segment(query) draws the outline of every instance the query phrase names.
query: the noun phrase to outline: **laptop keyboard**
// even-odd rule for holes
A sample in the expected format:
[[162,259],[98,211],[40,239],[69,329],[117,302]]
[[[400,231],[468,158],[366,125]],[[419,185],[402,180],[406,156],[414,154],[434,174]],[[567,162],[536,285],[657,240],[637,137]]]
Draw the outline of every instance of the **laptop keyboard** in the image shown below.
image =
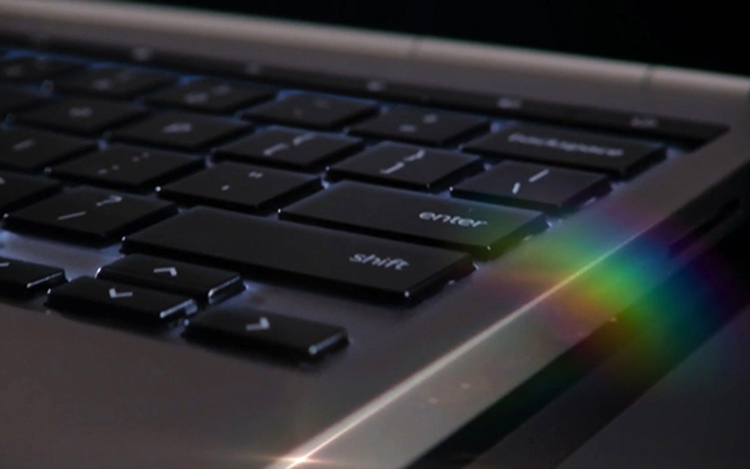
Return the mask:
[[584,209],[668,156],[676,157],[716,137],[725,129],[715,125],[565,106],[502,96],[490,96],[277,69],[202,66],[200,61],[139,64],[16,48],[0,57],[0,165],[0,209],[5,216],[2,230],[17,237],[50,241],[59,252],[85,247],[115,253],[116,260],[87,275],[66,275],[74,265],[42,265],[14,255],[12,245],[0,249],[0,294],[12,302],[39,304],[60,313],[129,330],[169,330],[190,340],[309,360],[345,347],[348,335],[342,327],[225,302],[244,293],[247,282],[264,282],[362,301],[414,306],[526,240]]

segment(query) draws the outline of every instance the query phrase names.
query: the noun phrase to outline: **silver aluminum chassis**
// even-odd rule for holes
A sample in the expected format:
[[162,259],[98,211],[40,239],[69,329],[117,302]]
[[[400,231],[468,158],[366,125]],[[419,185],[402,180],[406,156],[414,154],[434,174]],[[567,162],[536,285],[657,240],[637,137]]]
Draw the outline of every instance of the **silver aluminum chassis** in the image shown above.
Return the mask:
[[[252,363],[158,343],[4,306],[4,331],[0,343],[0,375],[0,406],[29,404],[28,408],[5,411],[5,423],[0,422],[0,460],[21,461],[31,466],[244,467],[268,463],[275,468],[316,466],[395,467],[406,466],[632,303],[653,285],[647,283],[610,303],[599,315],[575,318],[575,327],[564,331],[550,329],[576,312],[562,306],[574,303],[576,291],[585,291],[608,264],[632,260],[640,241],[656,230],[690,228],[731,199],[746,200],[740,173],[750,157],[750,129],[747,97],[750,79],[671,68],[402,35],[367,32],[289,22],[107,2],[23,0],[0,0],[0,30],[144,47],[179,52],[478,91],[511,94],[561,102],[727,123],[731,131],[693,154],[663,164],[578,216],[549,236],[543,236],[483,270],[462,287],[425,307],[390,345],[408,348],[410,342],[423,340],[425,353],[408,366],[395,364],[385,391],[342,407],[335,421],[296,435],[269,427],[268,431],[286,450],[270,453],[248,436],[246,445],[224,445],[209,436],[201,438],[172,431],[181,425],[211,423],[211,415],[189,414],[194,403],[215,399],[216,435],[240,434],[255,429],[225,418],[238,402],[227,401],[226,387],[243,386],[235,378],[253,379]],[[57,433],[38,430],[37,450],[12,435],[18,429],[71,424],[65,413],[45,413],[56,406],[77,405],[76,391],[94,387],[105,405],[132,398],[133,408],[144,413],[140,420],[121,415],[98,437],[73,426],[59,447],[53,446]],[[564,249],[585,233],[596,232],[608,215],[625,212],[636,214],[627,225],[592,244],[586,255],[571,264],[542,259],[538,253]],[[358,375],[347,370],[349,360],[361,367],[397,358],[385,355],[377,360],[356,356],[336,362],[319,374],[329,382],[344,382]],[[547,271],[546,279],[501,299],[487,291],[486,285],[513,285],[514,273]],[[648,258],[633,262],[633,267],[659,266],[654,283],[686,260],[668,258],[666,249],[650,249]],[[159,389],[175,390],[175,382],[196,383],[189,376],[198,375],[217,384],[162,396]],[[311,394],[337,400],[353,383],[336,387],[313,384]],[[33,401],[21,394],[34,384],[51,391]],[[460,311],[470,327],[441,317],[442,311]],[[300,373],[288,373],[277,381],[296,387]],[[132,387],[115,376],[145,380],[144,387]],[[158,402],[176,407],[170,415],[149,406]],[[48,337],[50,357],[34,342]],[[147,372],[154,356],[157,366],[172,373]],[[63,382],[71,396],[53,394]],[[148,445],[143,434],[150,435],[157,444]],[[113,367],[110,359],[129,357]],[[362,331],[362,348],[369,338]]]

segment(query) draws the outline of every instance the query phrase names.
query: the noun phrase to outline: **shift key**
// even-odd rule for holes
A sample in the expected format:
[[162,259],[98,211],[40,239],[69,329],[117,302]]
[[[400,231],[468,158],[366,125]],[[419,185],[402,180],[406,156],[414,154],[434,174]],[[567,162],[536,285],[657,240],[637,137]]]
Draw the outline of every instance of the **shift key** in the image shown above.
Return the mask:
[[196,208],[126,238],[123,243],[123,251],[129,253],[135,252],[185,260],[190,262],[238,271],[246,276],[266,280],[285,282],[290,281],[356,295],[366,294],[373,298],[391,301],[409,302],[419,300],[450,282],[466,275],[475,269],[470,258],[461,253],[375,238],[208,208]]
[[478,258],[486,259],[497,256],[527,236],[544,230],[547,226],[545,216],[535,211],[451,199],[356,183],[344,182],[282,210],[279,215],[285,219],[332,227],[406,241],[466,251]]

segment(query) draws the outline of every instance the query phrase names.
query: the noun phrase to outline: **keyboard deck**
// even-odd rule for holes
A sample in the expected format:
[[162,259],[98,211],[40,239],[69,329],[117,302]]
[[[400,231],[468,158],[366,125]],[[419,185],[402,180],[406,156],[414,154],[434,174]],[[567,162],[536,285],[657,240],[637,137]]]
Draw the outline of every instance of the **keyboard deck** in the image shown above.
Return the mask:
[[6,118],[0,127],[0,210],[5,216],[0,234],[0,292],[9,302],[60,313],[72,318],[187,344],[196,342],[306,362],[345,348],[351,340],[342,326],[241,300],[267,285],[368,304],[396,305],[403,310],[440,295],[507,251],[574,216],[666,158],[678,158],[724,132],[722,126],[537,102],[511,97],[494,97],[273,69],[243,77],[206,66],[143,65],[78,55],[9,48],[0,57],[0,113]]

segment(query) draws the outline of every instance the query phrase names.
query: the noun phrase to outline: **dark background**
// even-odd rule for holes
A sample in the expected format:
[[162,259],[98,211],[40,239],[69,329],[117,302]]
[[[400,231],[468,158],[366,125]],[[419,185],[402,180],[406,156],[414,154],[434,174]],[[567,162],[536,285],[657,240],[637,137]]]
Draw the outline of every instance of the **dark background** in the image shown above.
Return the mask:
[[750,75],[750,62],[745,32],[749,21],[739,11],[740,2],[731,3],[725,0],[697,2],[664,2],[640,0],[519,0],[511,2],[496,0],[405,0],[401,1],[339,0],[278,1],[264,0],[160,0],[152,2],[244,12],[253,14],[437,36],[441,36],[653,63],[665,64]]

